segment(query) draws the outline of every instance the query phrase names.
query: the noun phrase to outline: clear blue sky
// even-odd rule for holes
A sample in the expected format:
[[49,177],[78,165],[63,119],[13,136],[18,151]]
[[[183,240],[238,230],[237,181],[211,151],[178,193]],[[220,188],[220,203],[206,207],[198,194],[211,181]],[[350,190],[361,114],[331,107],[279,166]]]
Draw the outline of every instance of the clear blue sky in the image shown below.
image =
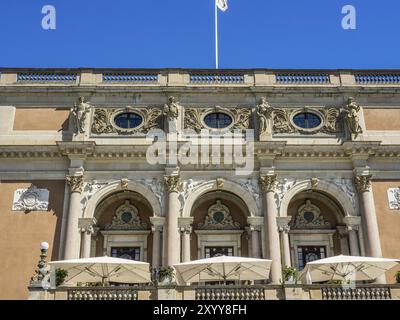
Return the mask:
[[[214,0],[0,0],[0,67],[108,67],[153,68],[175,67],[184,68],[214,68]],[[229,0],[229,11],[219,14],[220,36],[220,68],[400,68],[400,0]],[[341,26],[341,8],[347,4],[355,5],[357,12],[357,30],[343,30]],[[47,4],[55,5],[57,12],[57,30],[46,31],[41,28],[42,7]]]

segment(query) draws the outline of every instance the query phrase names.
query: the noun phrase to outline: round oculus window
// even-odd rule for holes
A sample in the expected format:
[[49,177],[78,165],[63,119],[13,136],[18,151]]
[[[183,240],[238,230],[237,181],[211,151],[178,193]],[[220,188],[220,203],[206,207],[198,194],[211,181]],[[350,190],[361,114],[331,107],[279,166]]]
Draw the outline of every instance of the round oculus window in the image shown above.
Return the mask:
[[320,126],[322,122],[321,118],[317,115],[313,113],[309,112],[302,112],[304,113],[299,113],[293,117],[293,123],[297,126],[304,129],[314,129]]
[[133,129],[141,125],[143,121],[143,118],[139,114],[131,112],[127,112],[119,114],[114,118],[114,122],[117,127],[124,129]]
[[218,223],[221,223],[224,219],[225,216],[224,215],[222,212],[215,212],[213,215],[214,220]]
[[219,112],[215,112],[209,114],[204,117],[204,123],[209,127],[215,129],[223,129],[228,127],[232,124],[233,120],[232,117],[225,113]]
[[309,223],[310,223],[314,220],[315,216],[313,212],[310,212],[308,211],[304,213],[304,219]]
[[129,212],[124,212],[123,214],[122,212],[121,219],[124,223],[128,223],[130,222],[132,218],[132,214]]

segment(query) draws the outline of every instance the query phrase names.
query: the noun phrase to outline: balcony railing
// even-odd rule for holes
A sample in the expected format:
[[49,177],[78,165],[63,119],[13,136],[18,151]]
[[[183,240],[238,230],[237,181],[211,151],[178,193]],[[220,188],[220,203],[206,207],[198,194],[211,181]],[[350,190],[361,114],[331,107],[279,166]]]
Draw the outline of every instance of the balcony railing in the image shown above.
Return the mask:
[[400,73],[398,74],[387,74],[371,73],[368,73],[364,74],[356,74],[354,75],[356,84],[367,85],[379,85],[396,84],[400,84]]
[[322,294],[322,299],[325,300],[391,300],[391,292],[389,287],[357,287],[353,288],[349,287],[350,288],[344,287],[327,287],[321,288]]
[[138,290],[131,288],[121,288],[115,287],[99,288],[93,287],[95,288],[76,288],[67,290],[67,299],[70,300],[138,300]]
[[277,74],[276,77],[276,83],[281,84],[329,84],[330,82],[330,76],[329,74],[325,74],[303,73],[283,73],[281,74]]
[[227,74],[223,73],[192,73],[194,74],[190,74],[190,83],[197,84],[243,84],[245,83],[244,74],[240,73],[231,73]]
[[156,73],[103,73],[103,82],[106,83],[139,83],[137,84],[146,83],[157,83],[158,81],[158,74]]
[[195,296],[196,300],[265,300],[264,288],[248,287],[228,287],[230,286],[223,287],[219,287],[209,286],[211,287],[199,288],[195,288]]
[[70,83],[72,84],[76,82],[77,77],[77,73],[51,72],[25,72],[21,73],[17,73],[17,82],[22,83]]

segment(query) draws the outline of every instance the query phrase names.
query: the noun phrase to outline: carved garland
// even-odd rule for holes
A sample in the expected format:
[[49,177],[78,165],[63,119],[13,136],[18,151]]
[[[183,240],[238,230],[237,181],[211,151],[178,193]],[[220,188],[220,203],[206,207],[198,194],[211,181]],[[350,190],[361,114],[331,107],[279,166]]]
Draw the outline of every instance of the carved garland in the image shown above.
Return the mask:
[[204,117],[210,113],[215,112],[220,112],[225,113],[232,117],[233,125],[228,130],[244,130],[249,128],[250,124],[251,110],[247,108],[223,108],[218,106],[213,108],[191,108],[185,109],[185,118],[184,122],[185,126],[185,129],[192,129],[199,133],[203,129],[207,129],[207,128],[203,121]]
[[[128,107],[126,108],[96,108],[94,112],[92,126],[92,133],[97,134],[111,134],[115,133],[122,134],[130,134],[141,133],[146,134],[151,130],[160,127],[160,117],[162,114],[162,110],[158,108],[132,108]],[[125,112],[131,112],[139,114],[143,119],[142,124],[135,128],[129,129],[125,129],[117,127],[114,122],[114,118],[118,115]]]

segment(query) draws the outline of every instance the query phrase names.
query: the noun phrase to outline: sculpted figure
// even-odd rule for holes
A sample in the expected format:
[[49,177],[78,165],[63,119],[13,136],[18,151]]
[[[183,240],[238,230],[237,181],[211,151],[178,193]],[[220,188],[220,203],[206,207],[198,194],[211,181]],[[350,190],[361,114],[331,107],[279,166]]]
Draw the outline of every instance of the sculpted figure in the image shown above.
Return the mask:
[[268,103],[266,99],[267,98],[262,97],[261,102],[257,107],[257,111],[256,111],[259,118],[259,125],[260,135],[270,131],[270,121],[269,121],[272,117],[272,113],[273,109]]
[[362,133],[363,131],[360,125],[360,118],[359,114],[361,110],[360,106],[355,102],[353,98],[350,97],[344,111],[345,115],[345,119],[348,127],[351,133],[356,135]]
[[85,102],[85,98],[83,97],[79,97],[78,102],[74,106],[71,111],[73,116],[75,131],[75,132],[80,133],[84,133],[85,131],[86,117],[87,114],[90,110],[91,106],[87,103]]
[[173,121],[177,119],[178,118],[179,110],[179,104],[174,97],[172,97],[172,96],[168,98],[168,102],[164,107],[164,115],[166,115],[168,120],[169,121]]

